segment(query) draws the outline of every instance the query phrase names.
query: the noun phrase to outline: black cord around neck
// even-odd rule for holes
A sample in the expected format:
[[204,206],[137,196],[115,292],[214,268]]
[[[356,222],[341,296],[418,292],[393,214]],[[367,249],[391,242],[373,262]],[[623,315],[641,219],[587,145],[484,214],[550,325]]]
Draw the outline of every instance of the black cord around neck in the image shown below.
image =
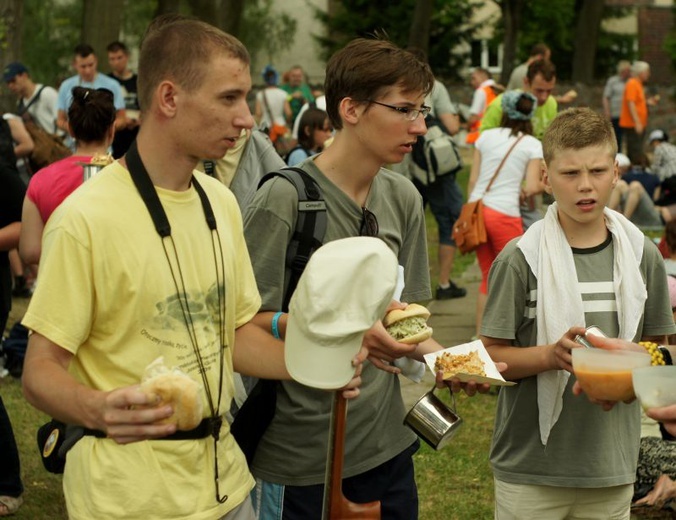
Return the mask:
[[[184,321],[198,365],[208,402],[212,423],[211,427],[214,444],[214,476],[216,491],[216,500],[220,503],[227,501],[228,495],[221,496],[219,483],[218,442],[222,418],[218,415],[221,403],[223,382],[225,337],[225,270],[222,245],[214,213],[207,194],[193,175],[190,183],[195,189],[200,199],[207,225],[211,233],[212,250],[215,268],[218,299],[219,372],[217,397],[214,401],[202,356],[200,352],[176,245],[171,234],[171,226],[156,189],[139,155],[136,141],[134,141],[128,150],[125,157],[130,175],[150,215],[161,241],[171,274]],[[166,246],[165,238],[170,241],[177,268],[176,274]]]

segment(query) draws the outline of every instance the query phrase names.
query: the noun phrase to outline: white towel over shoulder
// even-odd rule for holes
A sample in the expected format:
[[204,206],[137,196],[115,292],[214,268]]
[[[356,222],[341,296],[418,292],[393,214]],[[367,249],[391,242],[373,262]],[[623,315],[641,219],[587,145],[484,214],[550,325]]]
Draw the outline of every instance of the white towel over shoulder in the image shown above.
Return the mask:
[[[538,281],[536,315],[538,345],[555,343],[573,326],[586,326],[582,299],[578,285],[572,250],[559,223],[556,202],[550,206],[544,219],[533,224],[518,242],[517,247],[521,249],[530,268]],[[621,214],[606,208],[604,212],[607,228],[611,232],[614,244],[613,284],[618,311],[620,338],[630,340],[634,339],[648,293],[639,268],[643,252],[644,240],[643,233]],[[562,397],[570,374],[563,370],[551,370],[537,375],[539,421],[541,442],[546,446],[551,430],[559,418],[563,404]]]

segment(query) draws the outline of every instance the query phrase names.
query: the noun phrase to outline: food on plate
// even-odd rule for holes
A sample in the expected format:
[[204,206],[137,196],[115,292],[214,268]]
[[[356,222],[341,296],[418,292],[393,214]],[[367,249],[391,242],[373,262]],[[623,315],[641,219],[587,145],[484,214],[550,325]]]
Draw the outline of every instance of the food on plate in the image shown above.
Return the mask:
[[444,379],[446,379],[460,373],[482,376],[486,376],[484,365],[477,351],[471,351],[466,354],[453,354],[449,352],[443,352],[435,359],[435,371],[442,371],[444,375]]
[[155,406],[170,405],[173,409],[173,414],[159,423],[164,424],[176,424],[177,430],[190,430],[198,426],[202,419],[203,411],[203,404],[201,396],[201,385],[192,379],[188,374],[177,368],[170,369],[166,366],[162,355],[146,367],[140,388],[147,396],[160,400]]
[[419,343],[428,339],[432,336],[433,329],[427,325],[426,321],[430,316],[428,309],[421,305],[417,304],[409,304],[406,308],[392,310],[386,315],[383,321],[385,327],[387,331],[393,338],[402,343],[409,344],[414,344]]

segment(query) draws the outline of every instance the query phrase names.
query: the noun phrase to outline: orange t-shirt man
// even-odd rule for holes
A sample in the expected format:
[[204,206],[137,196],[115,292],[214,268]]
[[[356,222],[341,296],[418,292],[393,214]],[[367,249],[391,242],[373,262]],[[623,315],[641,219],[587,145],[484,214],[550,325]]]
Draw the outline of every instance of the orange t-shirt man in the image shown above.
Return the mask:
[[622,104],[619,125],[623,128],[634,128],[635,124],[634,120],[629,109],[629,101],[633,102],[639,119],[644,129],[647,125],[648,115],[648,111],[643,84],[639,79],[632,77],[626,83]]
[[497,95],[492,85],[486,85],[479,88],[484,91],[485,99],[484,110],[478,115],[479,119],[470,125],[468,135],[467,133],[466,142],[468,144],[474,144],[480,135],[480,131],[481,119],[485,110],[497,96]]

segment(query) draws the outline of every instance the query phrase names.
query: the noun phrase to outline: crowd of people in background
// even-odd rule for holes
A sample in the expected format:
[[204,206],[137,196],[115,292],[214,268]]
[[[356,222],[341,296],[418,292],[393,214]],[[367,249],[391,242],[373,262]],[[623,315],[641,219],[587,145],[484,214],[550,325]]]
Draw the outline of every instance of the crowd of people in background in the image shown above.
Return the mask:
[[[631,502],[665,505],[676,496],[672,467],[646,469],[656,452],[673,459],[674,418],[669,410],[648,413],[662,425],[659,441],[639,440],[638,404],[606,408],[572,396],[580,391],[569,378],[574,337],[593,321],[620,341],[615,347],[636,350],[639,340],[663,343],[675,333],[676,279],[676,147],[669,142],[669,131],[650,126],[650,111],[661,99],[646,94],[650,64],[622,60],[602,91],[602,111],[565,107],[578,97],[575,91],[557,94],[557,71],[548,45],[538,43],[502,86],[485,67],[473,68],[467,77],[473,92],[465,115],[418,49],[403,50],[382,39],[356,39],[330,58],[323,88],[312,88],[301,65],[280,74],[272,64],[260,71],[262,86],[252,97],[248,51],[238,40],[204,23],[177,17],[160,18],[150,25],[141,43],[138,76],[130,68],[130,49],[120,40],[106,46],[109,74],[101,73],[95,50],[85,42],[74,47],[71,75],[57,89],[34,81],[27,65],[16,61],[5,66],[2,78],[17,100],[17,111],[0,117],[0,327],[6,328],[12,296],[32,298],[24,323],[32,332],[25,365],[24,393],[37,408],[88,429],[72,452],[63,485],[71,518],[123,517],[131,507],[136,515],[198,515],[229,520],[318,518],[322,507],[325,428],[330,410],[330,395],[291,381],[283,361],[282,344],[288,325],[286,297],[299,199],[295,187],[280,176],[259,185],[266,174],[290,167],[313,179],[329,208],[325,242],[358,236],[382,238],[403,266],[403,301],[463,299],[468,291],[453,281],[456,246],[451,233],[465,200],[483,200],[487,241],[475,251],[483,278],[477,299],[476,334],[507,378],[521,383],[501,390],[490,457],[495,478],[496,518],[536,519],[557,503],[557,519],[584,510],[597,518],[627,519]],[[442,348],[433,338],[409,347],[394,341],[377,322],[363,341],[371,363],[359,368],[345,395],[363,394],[351,407],[345,495],[358,502],[380,500],[384,518],[416,519],[418,505],[412,458],[420,443],[402,423],[403,407],[394,359],[407,358],[414,364]],[[199,362],[190,367],[205,386],[210,415],[186,438],[162,422],[172,410],[152,403],[133,386],[150,355],[135,348],[163,335],[172,362],[182,362],[177,345],[184,341]],[[251,387],[241,375],[279,380],[274,419],[249,467],[218,418],[245,403]],[[455,171],[425,180],[412,152],[432,125],[472,152],[466,196]],[[4,404],[0,397],[0,517],[16,512],[23,502],[19,454]],[[425,219],[428,204],[438,229],[437,287],[431,287]],[[662,229],[666,224],[664,260],[639,228]],[[101,156],[113,165],[89,183],[82,167]],[[192,322],[191,290],[209,302],[209,310]],[[167,448],[161,438],[195,441],[181,458]],[[584,306],[595,297],[593,281],[604,285],[603,313]],[[173,284],[164,292],[164,278],[147,263],[168,263]],[[37,168],[38,152],[47,147],[63,156]],[[453,389],[486,393],[488,386],[453,382]],[[622,462],[613,463],[611,433],[622,450]],[[600,454],[601,463],[581,471],[582,461]],[[158,317],[176,298],[181,311]],[[140,489],[154,498],[145,504],[134,499]],[[566,287],[577,276],[582,296]],[[155,463],[162,478],[150,479]],[[195,65],[193,49],[205,62]],[[619,264],[626,276],[615,278]]]

